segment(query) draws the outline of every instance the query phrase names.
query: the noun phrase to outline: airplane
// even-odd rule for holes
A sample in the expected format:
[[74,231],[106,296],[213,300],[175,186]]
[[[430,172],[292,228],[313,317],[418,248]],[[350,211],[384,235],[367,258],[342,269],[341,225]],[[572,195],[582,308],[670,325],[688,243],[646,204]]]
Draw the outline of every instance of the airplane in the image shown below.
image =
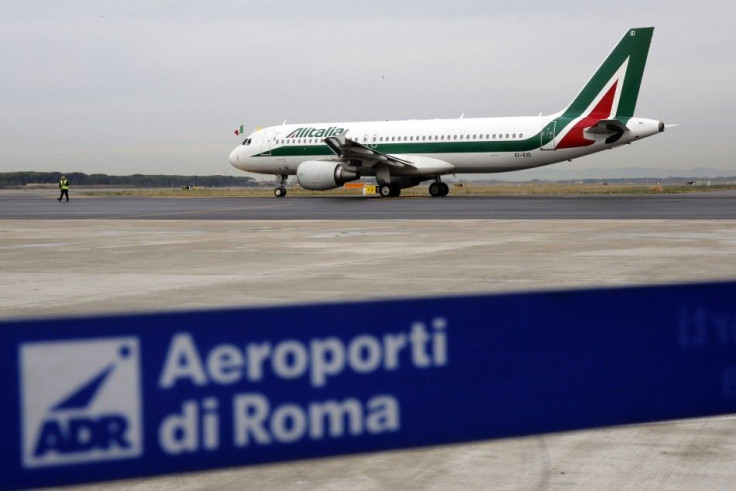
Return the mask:
[[287,193],[285,186],[289,175],[296,175],[299,186],[311,190],[330,190],[366,176],[375,177],[378,194],[383,197],[399,197],[401,190],[429,181],[429,196],[441,198],[450,192],[442,176],[464,173],[488,173],[514,171],[562,162],[634,142],[664,131],[665,125],[662,121],[633,117],[654,27],[630,28],[584,87],[564,110],[548,116],[487,118],[468,118],[392,121],[285,124],[259,129],[249,135],[230,154],[229,161],[236,168],[244,171],[281,176],[273,195],[283,198]]

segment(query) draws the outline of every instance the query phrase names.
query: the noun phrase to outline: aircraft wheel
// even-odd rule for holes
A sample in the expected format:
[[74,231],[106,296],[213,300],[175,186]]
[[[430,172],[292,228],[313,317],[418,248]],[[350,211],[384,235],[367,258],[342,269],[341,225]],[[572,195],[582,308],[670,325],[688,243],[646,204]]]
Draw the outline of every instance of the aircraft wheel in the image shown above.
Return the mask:
[[287,192],[287,190],[283,187],[279,187],[274,189],[274,194],[275,196],[280,198],[286,196]]
[[441,183],[435,182],[433,182],[429,187],[429,192],[432,197],[437,197],[442,196],[441,192],[442,192]]
[[389,196],[392,197],[396,197],[400,196],[401,192],[401,189],[396,185],[389,185],[390,189],[390,193]]
[[388,197],[392,196],[392,190],[390,185],[384,184],[379,186],[379,193],[381,197]]
[[441,191],[441,195],[439,196],[447,196],[449,193],[449,187],[446,183],[442,182],[441,184],[440,182]]

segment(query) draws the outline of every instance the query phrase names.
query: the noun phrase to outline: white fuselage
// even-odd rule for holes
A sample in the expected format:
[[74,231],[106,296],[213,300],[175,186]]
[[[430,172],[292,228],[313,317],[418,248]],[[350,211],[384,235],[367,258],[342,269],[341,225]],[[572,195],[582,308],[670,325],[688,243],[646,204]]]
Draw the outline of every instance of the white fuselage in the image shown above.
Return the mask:
[[[250,143],[238,146],[230,155],[230,161],[235,168],[250,172],[280,175],[294,175],[299,164],[307,160],[329,160],[334,156],[323,140],[328,131],[346,130],[346,137],[366,146],[394,156],[410,155],[434,158],[451,164],[453,168],[439,173],[443,174],[504,172],[541,166],[572,159],[628,143],[658,133],[662,125],[656,120],[631,118],[628,123],[630,130],[613,144],[606,144],[602,138],[587,146],[557,149],[552,145],[541,145],[540,132],[556,115],[551,116],[416,120],[342,123],[293,124],[269,127],[255,131],[244,140]],[[393,175],[411,175],[417,172],[412,169],[394,169]]]

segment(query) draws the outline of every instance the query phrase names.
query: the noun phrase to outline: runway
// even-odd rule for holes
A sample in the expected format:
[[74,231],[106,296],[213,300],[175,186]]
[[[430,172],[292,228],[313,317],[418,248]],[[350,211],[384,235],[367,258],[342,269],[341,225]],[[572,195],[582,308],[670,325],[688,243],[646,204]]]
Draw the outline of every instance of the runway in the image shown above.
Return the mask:
[[308,220],[465,219],[736,219],[736,192],[698,193],[667,195],[553,196],[449,196],[445,198],[415,197],[377,198],[334,196],[267,198],[153,198],[131,197],[88,197],[72,195],[71,202],[58,203],[54,194],[38,192],[7,191],[0,194],[0,219],[110,219],[193,220]]
[[[502,197],[460,196],[391,199],[328,197],[165,199],[73,197],[70,203],[58,203],[53,191],[2,191],[0,201],[0,318],[9,319],[240,306],[286,305],[295,303],[480,293],[733,279],[736,263],[736,193],[641,196]],[[620,488],[636,484],[636,488],[727,489],[734,480],[733,461],[736,451],[734,417],[723,417],[582,431],[257,466],[93,485],[81,489],[128,489],[132,487],[165,489],[241,489],[245,483],[252,487],[319,489],[330,488],[395,489],[566,489],[571,487]]]

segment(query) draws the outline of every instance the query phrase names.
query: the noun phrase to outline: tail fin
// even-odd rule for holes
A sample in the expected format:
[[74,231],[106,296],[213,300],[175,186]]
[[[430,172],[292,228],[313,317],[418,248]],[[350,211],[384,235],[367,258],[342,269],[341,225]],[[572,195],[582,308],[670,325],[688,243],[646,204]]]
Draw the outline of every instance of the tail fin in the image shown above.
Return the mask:
[[654,28],[630,28],[614,49],[572,102],[561,114],[562,118],[574,119],[592,112],[600,113],[607,112],[602,118],[612,117],[621,120],[624,124],[633,116]]

